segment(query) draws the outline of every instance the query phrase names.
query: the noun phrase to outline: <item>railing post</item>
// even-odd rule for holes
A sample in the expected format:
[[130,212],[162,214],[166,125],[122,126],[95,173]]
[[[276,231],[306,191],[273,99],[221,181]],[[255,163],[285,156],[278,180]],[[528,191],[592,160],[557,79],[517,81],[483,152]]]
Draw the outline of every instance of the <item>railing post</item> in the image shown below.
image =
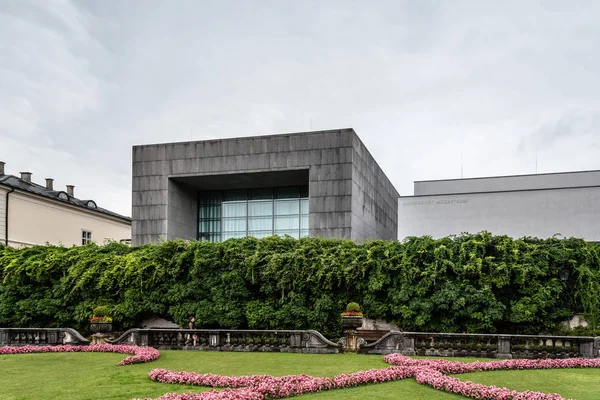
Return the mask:
[[416,355],[414,343],[415,343],[415,339],[414,337],[410,337],[404,336],[402,343],[402,349],[401,354],[405,355],[406,356],[414,356]]
[[142,331],[144,332],[139,332],[139,346],[148,346],[149,341],[148,338],[148,331]]
[[580,341],[579,344],[579,356],[583,358],[593,358],[594,356],[594,339],[587,341]]
[[47,339],[48,345],[55,345],[59,343],[59,334],[60,332],[56,330],[52,330],[48,332],[47,333]]
[[302,334],[298,332],[295,332],[291,334],[290,341],[290,347],[293,348],[300,348],[302,345]]
[[9,331],[5,330],[0,330],[0,346],[10,345],[9,344]]
[[511,347],[511,341],[510,336],[498,336],[497,349],[496,359],[497,358],[510,359],[512,358]]
[[600,357],[600,337],[595,337],[593,343],[593,357]]

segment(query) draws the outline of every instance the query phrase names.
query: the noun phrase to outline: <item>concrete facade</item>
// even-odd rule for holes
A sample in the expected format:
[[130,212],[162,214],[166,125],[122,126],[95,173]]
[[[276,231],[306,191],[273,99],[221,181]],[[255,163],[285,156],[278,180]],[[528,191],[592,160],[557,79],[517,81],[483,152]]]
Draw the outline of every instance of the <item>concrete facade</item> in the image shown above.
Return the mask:
[[204,141],[135,146],[133,150],[132,243],[136,245],[180,238],[193,240],[197,239],[197,192],[203,190],[245,188],[304,184],[309,186],[309,236],[330,238],[367,239],[397,239],[397,192],[360,140],[353,129],[336,130]]
[[592,241],[600,241],[600,171],[584,171],[578,172],[544,174],[415,182],[414,195],[401,197],[399,201],[399,238],[427,235],[437,238],[465,232],[476,233],[485,230],[495,234],[505,234],[515,238],[527,236],[546,238],[559,234],[565,237],[577,237]]

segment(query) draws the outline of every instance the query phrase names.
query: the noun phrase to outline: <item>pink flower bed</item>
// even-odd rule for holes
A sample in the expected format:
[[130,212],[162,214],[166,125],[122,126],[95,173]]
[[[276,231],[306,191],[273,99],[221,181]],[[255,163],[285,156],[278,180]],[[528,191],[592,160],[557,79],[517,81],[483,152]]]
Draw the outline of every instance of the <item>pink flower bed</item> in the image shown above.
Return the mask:
[[10,346],[0,347],[0,355],[7,354],[43,353],[60,352],[105,352],[125,354],[132,354],[120,361],[118,365],[124,365],[149,362],[158,359],[160,354],[156,349],[149,347],[122,345],[99,344],[101,345],[77,346],[64,345],[60,346],[33,346],[9,347]]
[[226,388],[220,391],[213,390],[208,392],[179,394],[171,393],[160,396],[158,400],[234,400],[242,399],[257,400],[282,398],[323,391],[398,380],[414,377],[418,383],[427,385],[439,390],[481,400],[565,400],[561,395],[528,391],[522,392],[464,381],[447,375],[482,371],[569,368],[600,368],[600,359],[578,359],[510,360],[466,363],[444,360],[414,359],[398,354],[384,356],[385,361],[394,366],[382,369],[374,369],[348,374],[343,374],[330,378],[320,378],[303,375],[276,377],[268,375],[242,376],[224,376],[213,374],[201,374],[190,372],[178,372],[161,369],[155,369],[150,372],[150,378],[156,382]]
[[[169,393],[157,398],[161,400],[256,400],[284,398],[333,389],[339,389],[398,380],[414,377],[418,383],[427,385],[439,390],[481,400],[565,400],[561,395],[527,391],[521,392],[461,380],[448,375],[482,371],[572,368],[600,368],[600,359],[582,359],[578,358],[566,359],[511,360],[464,363],[444,360],[414,359],[398,354],[385,355],[384,359],[391,367],[338,375],[334,377],[314,377],[303,375],[276,377],[268,375],[240,376],[224,376],[213,374],[201,374],[190,372],[178,372],[161,369],[153,369],[149,375],[153,381],[165,383],[203,386],[225,388],[219,391],[214,390],[202,393],[191,393],[181,394]],[[161,355],[156,349],[149,347],[104,344],[85,346],[40,346],[0,347],[0,355],[12,354],[63,352],[107,352],[131,355],[120,361],[119,365],[149,362],[157,359]]]

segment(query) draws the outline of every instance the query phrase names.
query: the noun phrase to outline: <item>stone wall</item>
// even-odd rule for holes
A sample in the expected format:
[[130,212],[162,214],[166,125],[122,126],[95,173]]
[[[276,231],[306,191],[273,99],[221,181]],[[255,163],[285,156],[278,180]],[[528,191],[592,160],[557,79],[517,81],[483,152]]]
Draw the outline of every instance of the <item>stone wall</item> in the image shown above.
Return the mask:
[[309,235],[315,237],[365,239],[396,239],[397,193],[352,129],[205,141],[137,146],[133,147],[132,244],[137,245],[179,238],[196,239],[197,191],[217,188],[242,188],[243,182],[257,184],[261,176],[276,180],[276,172],[282,176],[300,176],[294,171],[307,171],[307,181],[301,183],[309,185]]
[[353,142],[352,191],[352,239],[359,240],[371,238],[375,239],[396,240],[398,232],[398,193],[363,143],[355,136]]

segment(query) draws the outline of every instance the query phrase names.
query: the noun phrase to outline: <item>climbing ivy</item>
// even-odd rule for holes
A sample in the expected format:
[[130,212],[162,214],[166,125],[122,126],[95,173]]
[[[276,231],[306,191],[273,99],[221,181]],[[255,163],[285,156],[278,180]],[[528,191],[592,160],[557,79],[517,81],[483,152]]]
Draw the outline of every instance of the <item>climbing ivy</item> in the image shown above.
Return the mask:
[[366,317],[388,320],[410,331],[544,333],[557,332],[560,322],[581,311],[596,329],[600,321],[600,245],[573,238],[513,238],[483,233],[436,239],[429,237],[411,237],[402,242],[376,241],[359,244],[348,240],[308,238],[298,240],[280,237],[233,239],[220,243],[173,241],[131,248],[118,242],[100,246],[93,244],[77,247],[39,246],[21,249],[0,246],[0,327],[48,327],[69,326],[85,331],[94,308],[99,305],[107,306],[118,330],[136,326],[145,316],[156,315],[182,323],[193,313],[199,326],[209,328],[294,329],[313,328],[333,338],[341,333],[340,314],[349,302],[358,301]]

